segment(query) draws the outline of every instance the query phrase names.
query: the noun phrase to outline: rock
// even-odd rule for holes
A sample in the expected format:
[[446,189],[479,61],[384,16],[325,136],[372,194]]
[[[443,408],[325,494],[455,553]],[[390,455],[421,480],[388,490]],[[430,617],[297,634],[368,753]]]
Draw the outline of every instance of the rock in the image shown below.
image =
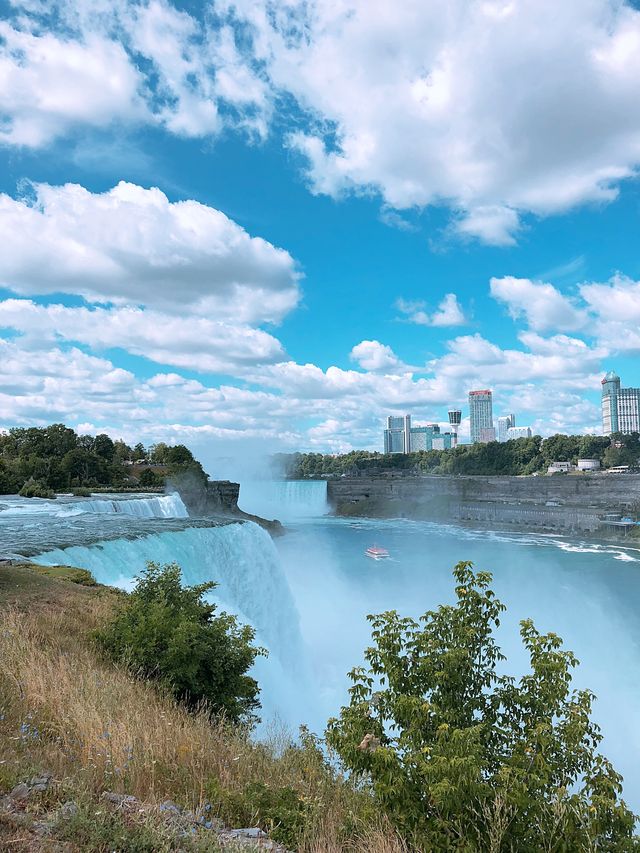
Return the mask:
[[137,800],[134,796],[115,793],[113,792],[104,792],[101,797],[119,808],[132,808],[137,804]]
[[9,794],[9,798],[14,801],[18,802],[26,800],[30,796],[31,790],[29,786],[25,783],[21,783],[16,786],[13,789]]
[[159,811],[166,813],[178,815],[182,814],[182,810],[175,802],[168,800],[160,804]]
[[33,777],[30,782],[32,792],[44,792],[51,786],[52,774],[46,773],[39,776]]
[[261,838],[266,838],[267,834],[259,828],[255,827],[253,828],[244,828],[227,830],[227,832],[231,837],[240,838],[250,838],[254,839]]
[[61,807],[59,811],[60,817],[64,819],[70,819],[74,817],[78,814],[79,810],[78,806],[75,802],[71,801],[66,801]]

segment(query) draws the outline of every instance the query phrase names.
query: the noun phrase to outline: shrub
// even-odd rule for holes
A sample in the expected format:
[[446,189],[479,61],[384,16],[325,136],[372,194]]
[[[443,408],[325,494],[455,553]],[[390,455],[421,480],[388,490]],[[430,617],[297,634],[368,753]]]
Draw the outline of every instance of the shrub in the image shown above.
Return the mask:
[[144,488],[151,488],[161,486],[164,484],[164,478],[151,469],[147,468],[140,473],[139,480],[139,485]]
[[23,485],[19,492],[19,496],[30,498],[46,498],[51,499],[56,497],[54,491],[48,487],[44,481],[31,478]]
[[634,830],[635,817],[620,798],[622,780],[605,757],[595,753],[602,735],[590,718],[593,695],[587,690],[571,690],[571,670],[578,662],[556,634],[541,635],[529,620],[521,622],[521,636],[530,658],[531,672],[519,680],[499,674],[496,666],[504,659],[492,634],[504,609],[490,588],[491,574],[474,573],[470,563],[459,563],[455,569],[457,604],[428,612],[417,622],[393,611],[370,617],[374,645],[364,653],[368,666],[351,671],[350,705],[329,723],[327,738],[349,770],[370,783],[377,801],[394,823],[421,850],[516,850],[520,852],[592,850],[623,851],[640,849]]
[[235,617],[224,612],[216,613],[216,606],[205,601],[203,595],[217,586],[213,582],[190,587],[181,585],[181,569],[175,562],[163,566],[150,562],[137,580],[136,587],[123,608],[110,625],[97,635],[99,643],[112,659],[125,663],[135,672],[146,678],[157,679],[169,688],[178,700],[193,708],[204,702],[214,714],[222,714],[232,721],[248,723],[256,720],[252,712],[259,707],[257,682],[246,674],[257,656],[267,652],[253,645],[255,633],[251,627],[239,625]]

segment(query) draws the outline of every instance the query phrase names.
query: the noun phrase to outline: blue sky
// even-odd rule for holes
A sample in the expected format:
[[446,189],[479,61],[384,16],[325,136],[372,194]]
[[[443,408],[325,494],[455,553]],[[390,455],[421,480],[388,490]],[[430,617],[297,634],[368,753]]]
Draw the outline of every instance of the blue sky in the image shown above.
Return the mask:
[[401,2],[217,0],[208,4],[90,0],[47,4],[28,0],[0,4],[0,212],[4,248],[0,258],[0,427],[63,421],[79,429],[146,441],[181,441],[230,453],[244,448],[338,450],[380,446],[383,416],[410,411],[417,421],[442,420],[452,402],[465,408],[468,389],[493,387],[495,416],[510,411],[539,433],[599,431],[598,384],[604,370],[614,367],[627,385],[639,385],[640,287],[638,164],[640,160],[640,14],[633,6],[610,0],[567,0],[560,9],[549,0],[438,0]]

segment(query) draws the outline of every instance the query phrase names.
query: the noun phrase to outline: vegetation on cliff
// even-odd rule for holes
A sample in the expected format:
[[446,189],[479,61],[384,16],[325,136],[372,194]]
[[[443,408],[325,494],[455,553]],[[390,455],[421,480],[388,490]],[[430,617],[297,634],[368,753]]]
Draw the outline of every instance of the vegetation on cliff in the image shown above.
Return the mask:
[[223,612],[217,613],[217,606],[204,601],[204,595],[218,585],[210,582],[190,587],[181,585],[181,568],[174,563],[163,566],[150,562],[138,578],[136,587],[115,619],[96,635],[102,649],[115,661],[126,665],[136,676],[161,681],[180,703],[192,708],[206,704],[210,711],[235,723],[246,723],[255,721],[254,711],[260,707],[258,683],[246,674],[259,654],[267,654],[264,650],[253,645],[255,633],[252,627],[239,625],[235,617]]
[[[307,853],[407,853],[411,851],[524,851],[602,851],[620,853],[638,849],[632,814],[621,799],[621,779],[597,750],[601,734],[590,718],[592,694],[571,689],[571,670],[577,663],[555,634],[539,635],[530,622],[522,623],[522,638],[530,654],[531,671],[518,681],[505,676],[493,633],[504,608],[490,589],[490,576],[462,563],[455,568],[457,603],[426,614],[419,622],[389,612],[372,618],[374,646],[366,651],[367,667],[353,670],[350,704],[329,725],[326,744],[304,730],[297,740],[281,733],[260,741],[250,739],[248,729],[176,700],[164,681],[132,678],[130,670],[107,661],[92,640],[125,614],[132,597],[98,585],[70,583],[64,567],[35,571],[33,566],[2,566],[0,572],[0,845],[11,842],[11,850],[45,850],[64,840],[71,850],[220,851],[225,843],[223,825],[258,825],[289,849]],[[167,573],[168,595],[198,602],[197,592],[176,590],[174,572]],[[164,574],[159,570],[149,573],[152,584]]]
[[169,446],[161,442],[147,449],[141,444],[131,447],[121,440],[113,441],[106,433],[95,436],[81,435],[61,423],[41,428],[14,428],[0,435],[0,494],[20,494],[27,497],[51,497],[57,491],[88,488],[119,488],[125,486],[148,488],[162,486],[166,477],[175,477],[188,471],[203,480],[207,477],[191,452],[183,445]]
[[455,475],[508,475],[515,476],[546,472],[549,465],[555,461],[576,463],[578,458],[594,458],[600,460],[603,468],[625,465],[634,466],[640,464],[640,434],[634,433],[628,437],[618,433],[611,436],[571,436],[559,434],[543,439],[539,436],[516,439],[502,443],[494,442],[459,446],[449,450],[420,451],[408,454],[385,454],[367,451],[355,451],[340,455],[325,455],[318,453],[281,454],[276,457],[277,465],[287,478],[298,479],[330,476],[366,474],[381,471],[413,471],[432,474]]

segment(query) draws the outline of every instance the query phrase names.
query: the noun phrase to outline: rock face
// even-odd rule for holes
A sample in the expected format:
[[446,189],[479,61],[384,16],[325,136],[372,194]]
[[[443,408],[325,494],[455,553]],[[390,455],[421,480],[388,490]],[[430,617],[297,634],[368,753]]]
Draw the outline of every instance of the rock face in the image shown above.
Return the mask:
[[279,535],[283,533],[283,527],[278,520],[269,520],[243,512],[238,507],[240,484],[229,481],[206,481],[191,475],[170,482],[170,488],[177,490],[191,517],[231,517],[241,520],[253,521],[266,529],[273,535]]
[[622,530],[607,523],[606,515],[634,515],[640,512],[640,474],[562,475],[533,477],[431,476],[376,476],[345,478],[328,481],[328,499],[335,512],[340,515],[383,517],[404,517],[424,520],[477,523],[482,526],[538,531],[571,531],[601,536],[622,536]]

